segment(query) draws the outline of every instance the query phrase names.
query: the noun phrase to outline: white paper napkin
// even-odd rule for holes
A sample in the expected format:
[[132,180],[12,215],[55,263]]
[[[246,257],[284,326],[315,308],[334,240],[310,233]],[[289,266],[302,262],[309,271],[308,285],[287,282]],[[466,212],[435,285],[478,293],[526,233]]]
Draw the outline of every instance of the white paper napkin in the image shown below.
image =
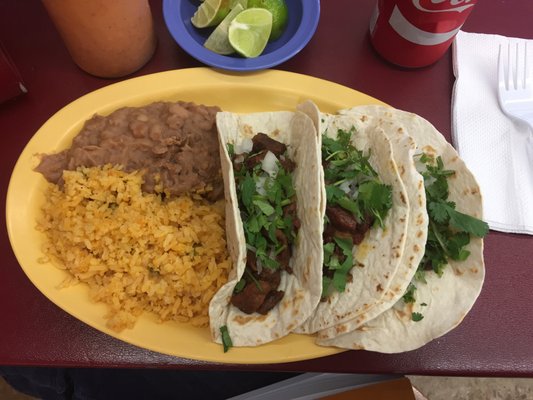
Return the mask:
[[[469,33],[461,31],[457,34],[453,47],[453,64],[456,80],[452,100],[452,134],[455,147],[480,184],[484,202],[484,219],[492,229],[507,232],[533,234],[533,133],[527,125],[509,118],[500,109],[497,92],[498,62],[499,44],[504,44],[506,49],[509,40],[522,42],[525,40],[496,35]],[[533,69],[533,40],[528,40],[528,66]]]

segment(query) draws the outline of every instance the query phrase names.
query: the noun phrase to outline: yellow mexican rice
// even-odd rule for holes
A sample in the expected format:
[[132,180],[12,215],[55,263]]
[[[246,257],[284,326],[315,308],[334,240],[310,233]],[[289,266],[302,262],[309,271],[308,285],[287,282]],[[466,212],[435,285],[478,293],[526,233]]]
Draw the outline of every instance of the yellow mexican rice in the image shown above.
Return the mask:
[[196,326],[207,326],[209,301],[220,286],[226,282],[230,265],[225,239],[223,202],[209,203],[199,196],[170,197],[161,193],[147,194],[142,192],[142,172],[127,173],[118,168],[107,165],[103,167],[79,168],[74,171],[64,171],[64,189],[49,183],[42,215],[37,226],[45,235],[43,251],[47,258],[59,267],[67,270],[71,276],[62,285],[83,282],[89,284],[91,300],[107,303],[109,312],[106,316],[109,327],[117,331],[133,326],[138,316],[144,311],[154,312],[161,321],[174,320],[182,322],[189,321]]

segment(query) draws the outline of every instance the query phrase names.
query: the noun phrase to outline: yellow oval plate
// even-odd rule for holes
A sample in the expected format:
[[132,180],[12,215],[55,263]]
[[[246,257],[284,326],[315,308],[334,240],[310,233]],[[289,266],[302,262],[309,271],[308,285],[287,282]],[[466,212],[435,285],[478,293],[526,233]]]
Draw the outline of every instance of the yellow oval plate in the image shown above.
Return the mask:
[[118,333],[107,328],[103,316],[106,311],[105,305],[91,302],[88,296],[88,287],[82,284],[58,290],[58,285],[66,277],[66,273],[50,264],[40,264],[36,261],[41,257],[42,234],[35,230],[36,219],[43,201],[43,194],[46,184],[45,179],[32,169],[39,163],[36,154],[57,152],[70,146],[71,140],[81,129],[85,121],[96,113],[106,115],[123,106],[141,106],[156,101],[172,101],[183,100],[209,105],[217,105],[226,111],[243,112],[294,110],[296,105],[307,99],[315,101],[322,111],[329,112],[355,105],[381,103],[376,99],[337,84],[303,75],[275,70],[270,70],[248,74],[226,73],[204,68],[195,68],[164,72],[132,79],[108,86],[83,96],[65,107],[50,118],[37,132],[29,142],[16,163],[9,185],[6,204],[6,218],[9,237],[15,254],[23,270],[36,287],[55,304],[78,319],[103,332],[126,342],[161,353],[193,359],[217,362],[252,364],[289,362],[320,357],[337,353],[343,350],[315,345],[313,336],[292,334],[269,344],[252,348],[233,348],[225,354],[221,346],[211,342],[209,330],[171,322],[160,324],[149,314],[142,314],[134,328]]

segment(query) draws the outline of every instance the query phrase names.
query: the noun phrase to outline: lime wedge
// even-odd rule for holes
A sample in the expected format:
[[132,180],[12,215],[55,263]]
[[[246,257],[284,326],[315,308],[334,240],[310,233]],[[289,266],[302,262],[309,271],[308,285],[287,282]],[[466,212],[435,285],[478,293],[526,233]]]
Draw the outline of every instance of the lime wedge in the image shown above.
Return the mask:
[[225,17],[229,11],[229,0],[204,0],[200,5],[196,11],[191,18],[191,22],[194,26],[198,28],[202,28],[214,26],[218,25]]
[[260,8],[264,8],[268,10],[272,13],[273,18],[272,29],[270,37],[270,41],[274,40],[280,37],[287,25],[288,21],[288,8],[285,0],[247,0],[247,5],[251,8],[255,7]]
[[232,46],[237,52],[246,57],[251,58],[259,56],[263,51],[268,41],[272,27],[272,13],[266,9],[260,8],[249,8],[241,12],[231,21],[228,32],[229,41]]
[[244,8],[240,3],[236,3],[229,13],[224,19],[213,31],[204,43],[204,47],[218,54],[224,55],[233,54],[235,50],[230,43],[228,37],[228,32],[230,23]]

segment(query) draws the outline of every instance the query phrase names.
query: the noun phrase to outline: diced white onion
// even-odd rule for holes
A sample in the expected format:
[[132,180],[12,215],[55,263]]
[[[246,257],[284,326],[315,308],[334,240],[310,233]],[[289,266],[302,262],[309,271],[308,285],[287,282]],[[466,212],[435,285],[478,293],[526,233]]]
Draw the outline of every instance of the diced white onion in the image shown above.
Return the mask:
[[265,188],[266,176],[258,176],[256,182],[256,189],[258,194],[263,196],[267,194]]
[[243,138],[243,140],[235,144],[235,154],[238,154],[247,153],[251,152],[253,147],[253,143],[251,139],[249,138]]
[[273,178],[277,175],[279,167],[278,164],[278,160],[277,158],[272,152],[268,151],[262,161],[262,170],[269,174],[270,177]]
[[351,181],[343,181],[339,186],[339,187],[344,193],[349,194],[350,194],[351,190]]
[[357,198],[359,185],[358,184],[355,179],[351,179],[351,180],[343,182],[339,185],[339,189],[340,189],[345,193],[347,194],[349,198],[353,199]]

